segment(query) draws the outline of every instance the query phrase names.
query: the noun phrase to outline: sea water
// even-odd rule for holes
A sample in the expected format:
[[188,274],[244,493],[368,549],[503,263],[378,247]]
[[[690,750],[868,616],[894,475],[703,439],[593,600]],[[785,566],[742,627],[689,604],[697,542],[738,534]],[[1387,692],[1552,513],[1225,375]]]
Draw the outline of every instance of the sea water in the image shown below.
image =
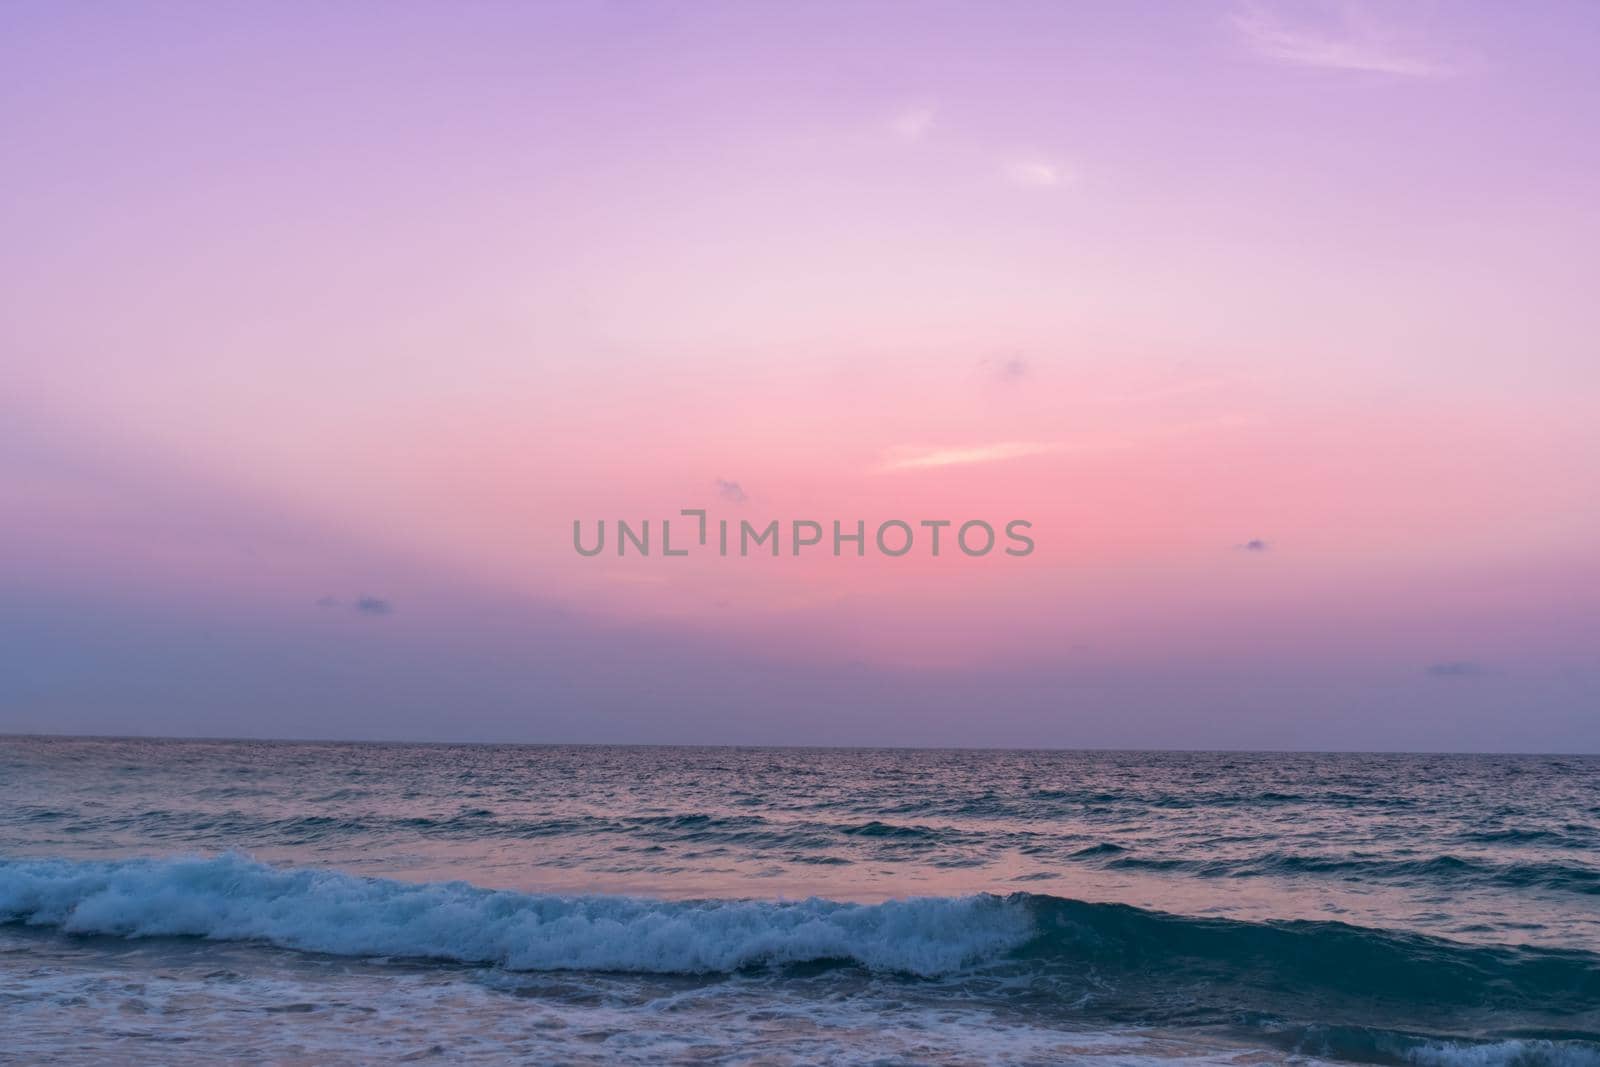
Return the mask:
[[0,1059],[70,1063],[509,1061],[576,1063],[1250,1063],[1320,1059],[1455,1066],[1600,1064],[1600,757],[399,745],[0,737]]

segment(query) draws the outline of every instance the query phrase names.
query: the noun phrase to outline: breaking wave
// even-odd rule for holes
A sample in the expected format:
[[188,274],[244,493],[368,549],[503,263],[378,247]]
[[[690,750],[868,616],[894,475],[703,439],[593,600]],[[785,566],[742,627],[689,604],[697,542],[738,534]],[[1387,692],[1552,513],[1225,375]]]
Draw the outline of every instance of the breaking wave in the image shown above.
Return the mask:
[[1032,937],[1033,918],[1021,901],[992,897],[904,900],[868,906],[812,899],[790,903],[743,901],[671,902],[613,896],[558,896],[483,889],[466,883],[408,883],[305,868],[276,868],[233,853],[214,858],[82,862],[54,860],[0,862],[0,921],[55,927],[65,932],[132,937],[183,936],[270,943],[275,946],[342,955],[428,958],[530,971],[569,970],[699,974],[733,971],[754,966],[833,960],[852,962],[873,969],[933,977],[1017,949]]
[[1333,922],[1250,922],[1190,917],[1036,894],[907,899],[869,905],[826,901],[668,901],[605,895],[565,896],[490,890],[463,882],[413,883],[310,868],[270,866],[232,852],[221,856],[113,861],[0,860],[0,923],[25,924],[71,934],[130,938],[193,937],[355,957],[428,959],[521,972],[603,972],[648,975],[711,975],[764,971],[776,983],[817,973],[817,966],[852,967],[886,979],[951,985],[969,1005],[988,997],[1069,1022],[1145,1025],[1164,1022],[1248,1031],[1285,1051],[1328,1058],[1424,1067],[1600,1067],[1600,957],[1580,951],[1470,944]]

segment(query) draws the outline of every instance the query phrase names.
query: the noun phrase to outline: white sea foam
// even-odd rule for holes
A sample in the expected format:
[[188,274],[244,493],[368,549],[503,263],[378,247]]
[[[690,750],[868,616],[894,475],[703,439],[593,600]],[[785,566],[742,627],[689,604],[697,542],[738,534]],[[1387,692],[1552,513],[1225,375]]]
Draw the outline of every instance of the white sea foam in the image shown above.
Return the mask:
[[979,960],[995,958],[1025,943],[1033,934],[1033,922],[1023,904],[990,897],[912,899],[865,906],[812,899],[789,903],[739,901],[669,902],[610,896],[553,896],[489,890],[462,883],[413,883],[356,877],[334,871],[267,866],[235,853],[217,857],[93,862],[50,860],[0,862],[0,919],[76,932],[133,937],[182,936],[267,942],[276,946],[351,956],[404,956],[499,965],[521,971],[585,970],[691,974],[729,972],[750,966],[847,959],[871,969],[930,976],[950,973]]
[[1445,1041],[1431,1042],[1409,1050],[1406,1057],[1420,1067],[1600,1067],[1600,1051],[1590,1045],[1537,1039],[1510,1039],[1499,1041],[1470,1043]]
[[703,981],[644,975],[535,975],[492,969],[420,968],[354,960],[332,968],[226,944],[175,944],[139,954],[0,932],[0,999],[6,1026],[0,1061],[90,1067],[106,1064],[208,1065],[219,1062],[371,1063],[558,1063],[581,1067],[676,1064],[781,1067],[917,1064],[932,1067],[1090,1065],[1097,1067],[1257,1067],[1287,1061],[1303,1067],[1315,1062],[1215,1040],[1051,1027],[953,999],[917,1000],[900,984],[846,983],[851,995],[818,994],[754,974]]

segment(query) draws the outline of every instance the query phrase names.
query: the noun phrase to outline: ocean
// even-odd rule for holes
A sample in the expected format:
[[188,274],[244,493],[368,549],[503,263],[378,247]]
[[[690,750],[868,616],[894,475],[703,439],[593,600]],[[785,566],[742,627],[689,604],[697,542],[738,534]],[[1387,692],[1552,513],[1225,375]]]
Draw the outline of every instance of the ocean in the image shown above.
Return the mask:
[[248,742],[10,737],[0,743],[0,1061],[70,1063],[368,1062],[1016,1064],[1335,1061],[1451,1067],[1600,1067],[1600,757],[798,749]]

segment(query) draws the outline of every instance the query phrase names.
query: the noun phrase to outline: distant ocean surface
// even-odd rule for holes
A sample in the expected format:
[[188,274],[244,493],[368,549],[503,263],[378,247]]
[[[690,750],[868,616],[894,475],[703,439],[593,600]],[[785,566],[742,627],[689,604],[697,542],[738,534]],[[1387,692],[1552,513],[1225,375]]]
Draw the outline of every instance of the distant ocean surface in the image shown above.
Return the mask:
[[393,745],[12,738],[0,739],[0,1061],[65,1063],[366,1062],[1041,1064],[1334,1060],[1447,1067],[1600,1067],[1600,758],[1566,757]]

